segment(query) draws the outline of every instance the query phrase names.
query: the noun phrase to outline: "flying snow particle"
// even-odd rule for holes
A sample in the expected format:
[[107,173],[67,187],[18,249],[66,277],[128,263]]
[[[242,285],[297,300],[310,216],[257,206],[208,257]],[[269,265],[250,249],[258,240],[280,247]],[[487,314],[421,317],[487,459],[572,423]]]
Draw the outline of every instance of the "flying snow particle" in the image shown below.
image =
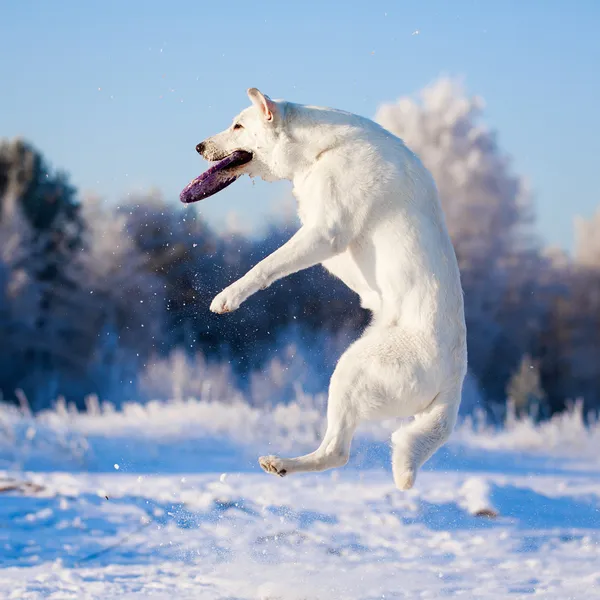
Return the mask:
[[117,465],[116,462],[114,465],[114,469],[117,470],[119,470],[120,467],[118,463]]
[[227,475],[228,474],[225,473],[221,474],[219,479],[221,483],[224,483],[227,477]]

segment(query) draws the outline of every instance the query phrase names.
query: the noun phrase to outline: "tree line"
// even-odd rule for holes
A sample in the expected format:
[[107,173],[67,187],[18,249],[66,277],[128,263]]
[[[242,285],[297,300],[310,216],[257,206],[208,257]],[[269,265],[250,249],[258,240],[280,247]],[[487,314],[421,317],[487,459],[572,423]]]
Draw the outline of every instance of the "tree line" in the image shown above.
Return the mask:
[[[319,266],[293,275],[251,298],[241,309],[223,319],[207,311],[213,296],[288,239],[297,225],[291,220],[279,220],[255,235],[216,231],[191,208],[152,192],[129,198],[116,208],[95,197],[80,198],[64,173],[52,169],[40,151],[23,139],[0,142],[0,390],[5,401],[15,400],[15,390],[22,390],[35,410],[49,406],[60,395],[81,405],[86,394],[118,402],[160,395],[160,379],[187,361],[217,381],[232,381],[254,401],[285,401],[290,387],[299,383],[309,392],[323,391],[340,351],[369,323],[369,313],[360,308],[357,297]],[[415,99],[406,98],[380,107],[375,119],[405,140],[434,174],[460,265],[467,317],[470,373],[489,412],[500,411],[509,395],[521,411],[540,406],[544,415],[561,410],[570,399],[582,398],[588,408],[600,408],[600,245],[596,231],[600,223],[600,210],[590,221],[577,220],[575,256],[544,247],[537,236],[530,195],[523,179],[512,172],[508,157],[499,146],[496,134],[482,124],[482,104],[449,80],[439,80]]]

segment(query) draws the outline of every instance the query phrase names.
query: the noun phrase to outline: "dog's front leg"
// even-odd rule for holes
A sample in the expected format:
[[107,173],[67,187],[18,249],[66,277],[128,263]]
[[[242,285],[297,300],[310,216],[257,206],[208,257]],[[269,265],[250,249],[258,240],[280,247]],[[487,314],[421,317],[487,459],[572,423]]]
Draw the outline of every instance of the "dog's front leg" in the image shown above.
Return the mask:
[[344,236],[334,230],[305,226],[299,229],[293,237],[277,250],[260,262],[241,278],[228,287],[215,297],[210,307],[211,311],[220,314],[236,310],[246,299],[259,290],[267,288],[274,282],[288,275],[320,263],[344,251],[347,246],[347,241]]

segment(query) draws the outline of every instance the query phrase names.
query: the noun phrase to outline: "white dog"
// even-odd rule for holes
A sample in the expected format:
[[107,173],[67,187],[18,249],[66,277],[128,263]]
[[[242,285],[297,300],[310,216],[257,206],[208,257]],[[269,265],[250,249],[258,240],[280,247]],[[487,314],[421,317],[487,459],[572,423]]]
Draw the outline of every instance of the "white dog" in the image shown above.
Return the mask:
[[248,297],[283,277],[320,263],[360,296],[362,306],[373,311],[372,325],[340,358],[330,383],[325,437],[317,450],[299,458],[260,457],[263,470],[282,476],[297,472],[320,471],[346,464],[353,435],[361,420],[415,416],[414,420],[393,434],[393,472],[396,486],[403,490],[413,487],[418,468],[447,440],[455,425],[467,363],[466,334],[462,292],[458,267],[433,179],[417,157],[396,136],[366,118],[336,110],[275,101],[253,88],[247,91],[253,105],[241,112],[228,129],[202,142],[196,149],[209,161],[220,160],[241,149],[250,159],[232,167],[232,176],[247,174],[269,180],[289,179],[293,184],[301,226],[290,240],[215,297],[209,309],[217,314],[236,310]]

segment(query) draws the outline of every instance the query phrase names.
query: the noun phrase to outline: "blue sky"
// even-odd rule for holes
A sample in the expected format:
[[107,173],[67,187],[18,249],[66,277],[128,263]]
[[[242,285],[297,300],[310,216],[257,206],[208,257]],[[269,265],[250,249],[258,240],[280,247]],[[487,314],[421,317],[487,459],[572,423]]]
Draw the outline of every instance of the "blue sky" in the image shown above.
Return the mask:
[[[41,149],[54,166],[66,169],[80,190],[96,192],[113,202],[132,190],[155,186],[176,203],[180,189],[207,166],[194,152],[195,143],[228,125],[233,115],[248,104],[244,89],[255,85],[273,97],[340,108],[372,117],[380,103],[416,92],[442,74],[462,77],[468,91],[486,98],[486,122],[498,131],[501,145],[514,159],[514,170],[529,177],[535,196],[539,232],[547,242],[571,248],[573,214],[590,215],[600,203],[600,2],[539,0],[519,1],[369,1],[240,2],[105,0],[101,2],[20,0],[0,3],[0,136],[23,135]],[[278,199],[285,195],[286,184],[255,183],[246,178],[197,207],[211,221],[220,223],[231,209],[239,213],[244,221],[257,226],[267,221]]]

